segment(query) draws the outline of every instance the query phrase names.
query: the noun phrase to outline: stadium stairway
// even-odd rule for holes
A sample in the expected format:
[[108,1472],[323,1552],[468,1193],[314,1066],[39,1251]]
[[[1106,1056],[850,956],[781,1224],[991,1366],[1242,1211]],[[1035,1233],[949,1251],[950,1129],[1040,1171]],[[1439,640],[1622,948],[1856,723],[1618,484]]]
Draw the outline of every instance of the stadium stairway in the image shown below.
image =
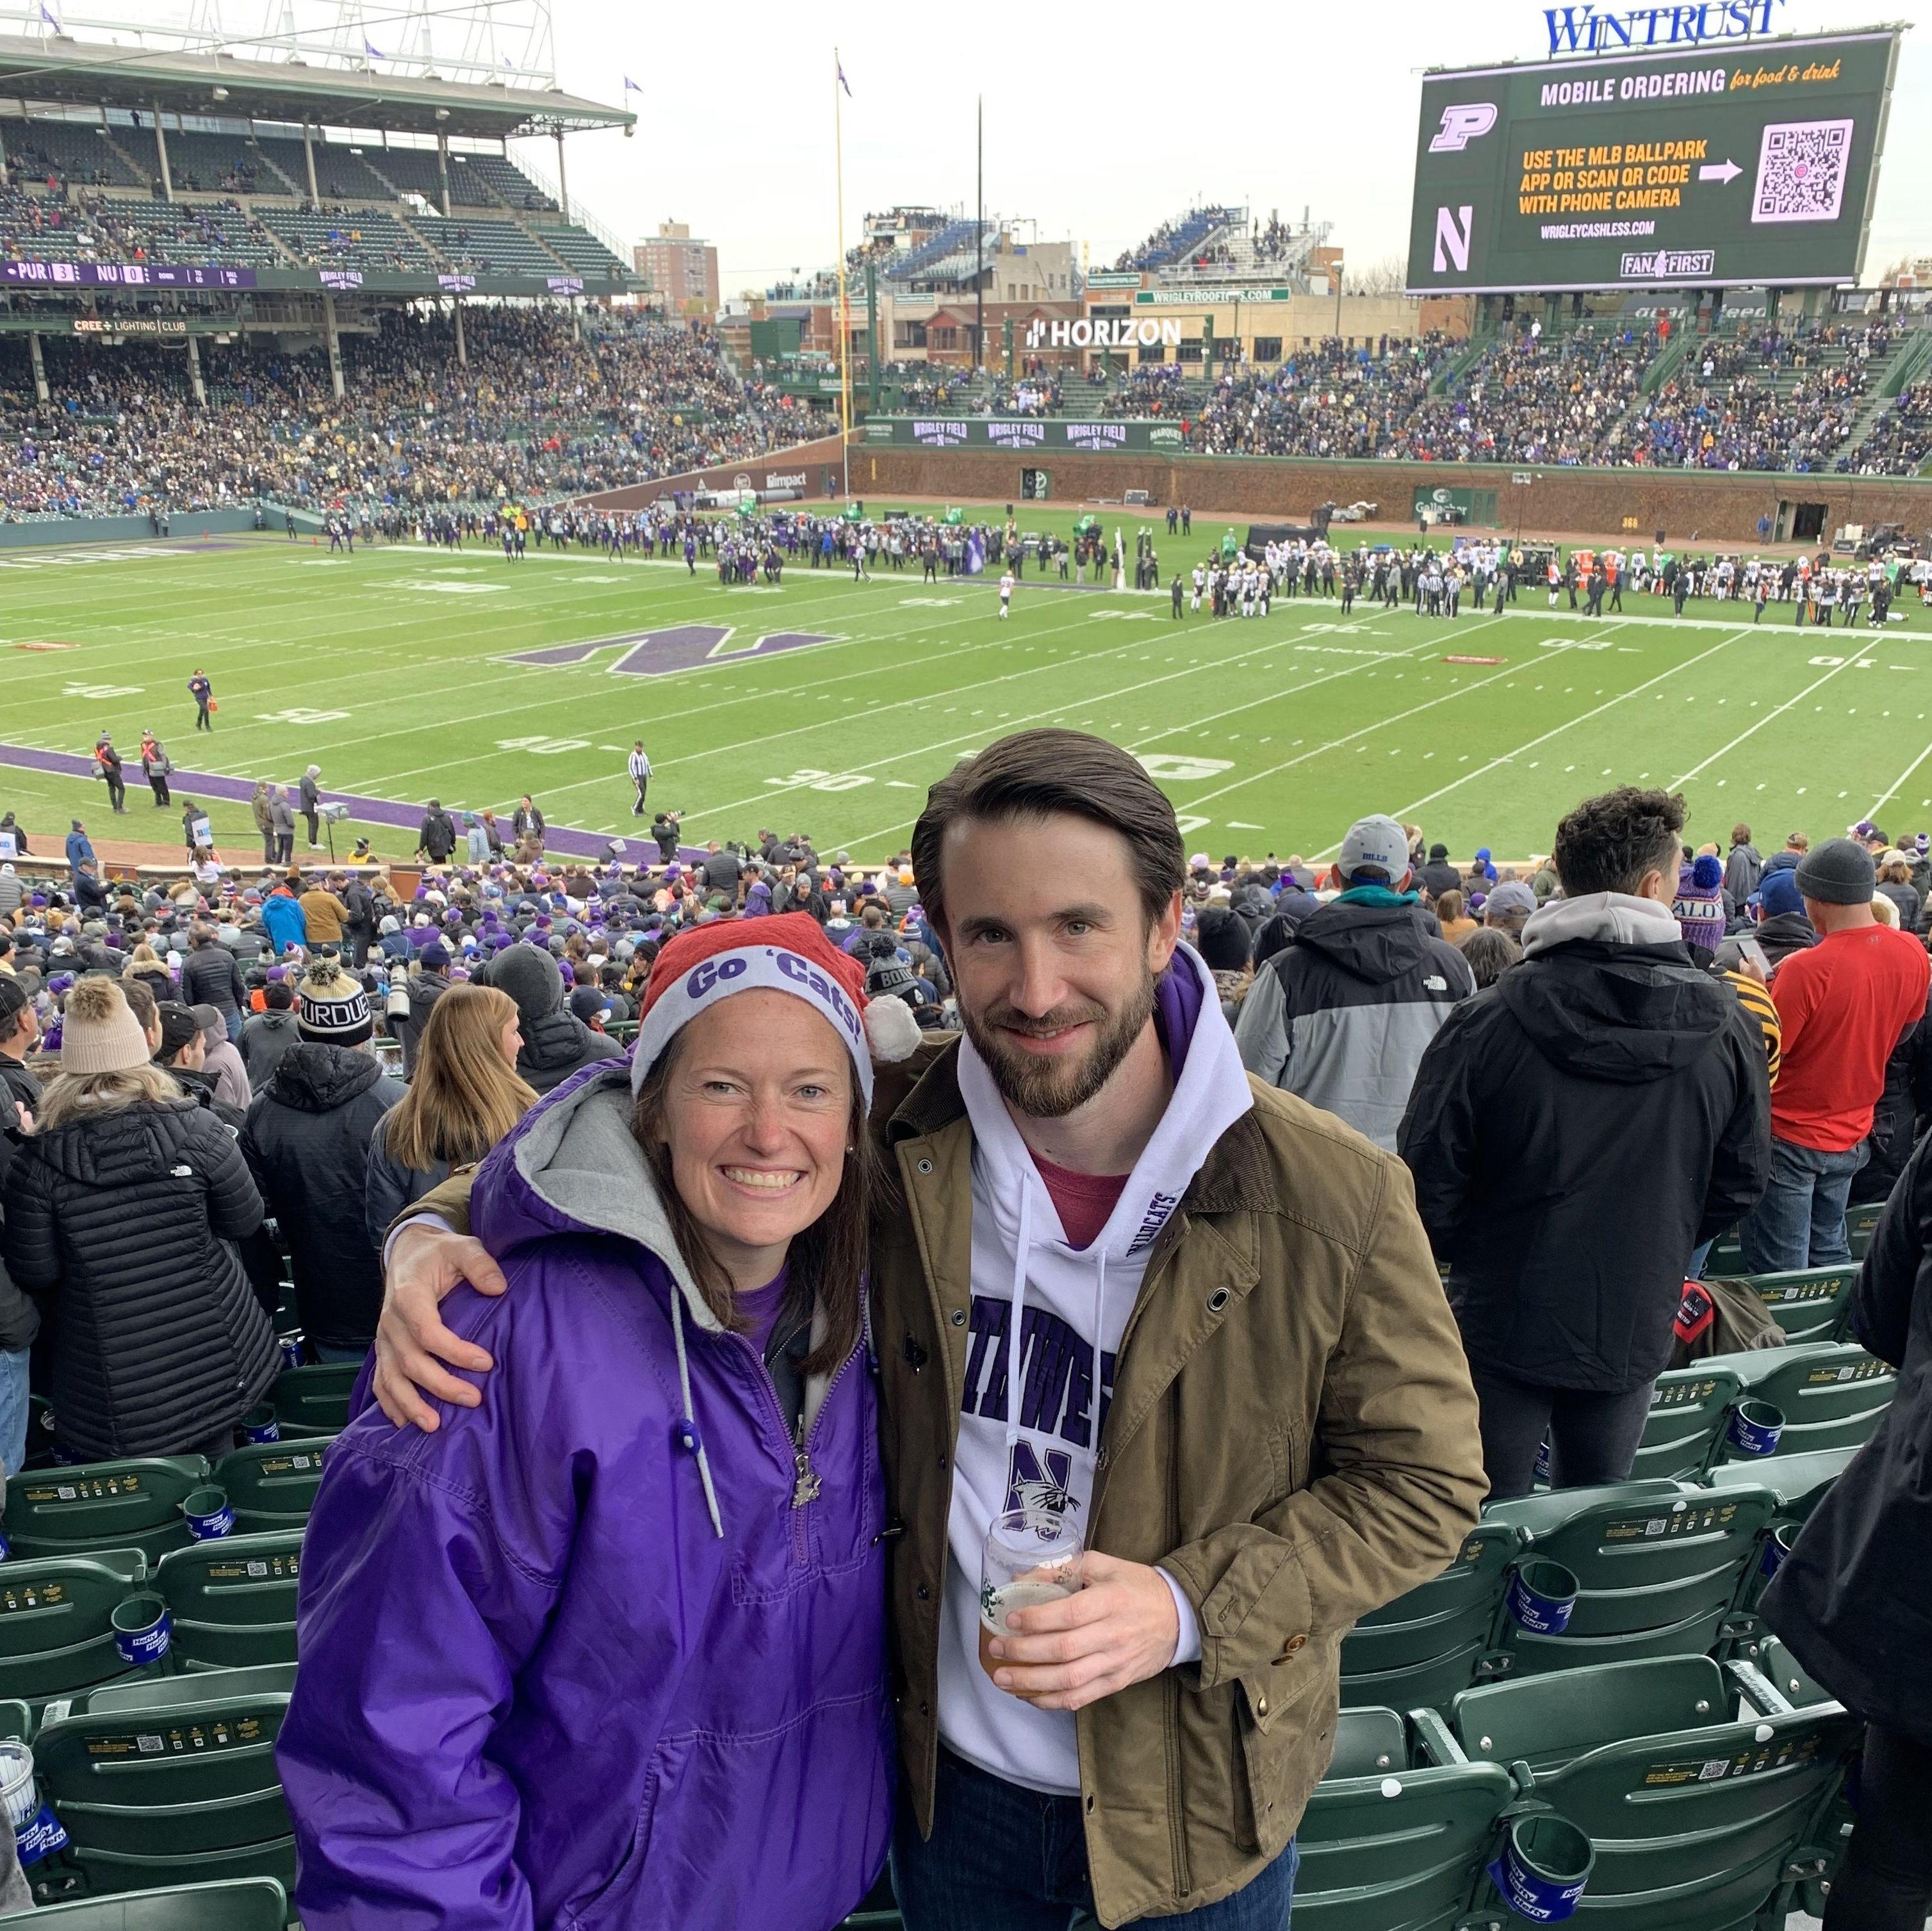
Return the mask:
[[1865,403],[1852,421],[1846,439],[1833,454],[1833,465],[1853,455],[1878,423],[1892,409],[1899,394],[1913,382],[1923,379],[1932,360],[1932,329],[1918,328],[1905,331],[1868,388]]

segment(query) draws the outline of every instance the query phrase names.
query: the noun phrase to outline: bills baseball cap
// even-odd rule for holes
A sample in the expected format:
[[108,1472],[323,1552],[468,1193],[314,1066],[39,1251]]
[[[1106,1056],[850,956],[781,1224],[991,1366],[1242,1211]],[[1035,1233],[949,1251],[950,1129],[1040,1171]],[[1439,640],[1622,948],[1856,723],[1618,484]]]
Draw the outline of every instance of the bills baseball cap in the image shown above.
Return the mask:
[[1378,814],[1366,817],[1352,826],[1341,844],[1336,868],[1346,880],[1396,885],[1409,873],[1407,837],[1401,826],[1389,817]]

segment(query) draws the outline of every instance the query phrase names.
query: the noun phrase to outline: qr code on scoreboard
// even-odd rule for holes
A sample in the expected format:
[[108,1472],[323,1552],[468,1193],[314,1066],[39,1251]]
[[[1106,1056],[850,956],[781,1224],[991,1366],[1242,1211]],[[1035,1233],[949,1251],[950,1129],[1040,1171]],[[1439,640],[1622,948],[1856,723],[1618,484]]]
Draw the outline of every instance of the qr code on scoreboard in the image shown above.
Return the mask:
[[1840,214],[1853,121],[1845,119],[1769,124],[1763,130],[1754,202],[1752,221],[1759,223],[1833,220]]

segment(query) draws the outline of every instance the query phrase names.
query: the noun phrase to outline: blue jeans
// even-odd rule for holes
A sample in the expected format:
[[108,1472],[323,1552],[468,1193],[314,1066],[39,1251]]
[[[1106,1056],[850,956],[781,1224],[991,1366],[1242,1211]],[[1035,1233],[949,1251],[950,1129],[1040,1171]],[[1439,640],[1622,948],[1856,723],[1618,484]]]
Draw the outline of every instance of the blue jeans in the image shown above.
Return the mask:
[[0,1466],[8,1478],[18,1474],[24,1465],[29,1417],[28,1379],[31,1348],[0,1351]]
[[366,1347],[342,1347],[311,1342],[309,1348],[318,1363],[332,1365],[361,1364],[367,1357],[370,1350]]
[[[906,1931],[1065,1931],[1096,1924],[1078,1797],[1046,1795],[1008,1783],[964,1762],[942,1747],[939,1752],[932,1837],[921,1841],[910,1798],[902,1794],[892,1852],[892,1873]],[[1136,1927],[1180,1926],[1189,1931],[1288,1931],[1298,1852],[1293,1842],[1240,1892],[1184,1915],[1138,1918]]]
[[1740,1223],[1739,1238],[1744,1270],[1753,1275],[1848,1263],[1851,1258],[1845,1226],[1846,1201],[1852,1181],[1869,1156],[1864,1144],[1844,1152],[1822,1152],[1773,1137],[1771,1182],[1762,1198]]
[[239,1012],[224,1015],[224,1026],[230,1043],[239,1045],[244,1022]]

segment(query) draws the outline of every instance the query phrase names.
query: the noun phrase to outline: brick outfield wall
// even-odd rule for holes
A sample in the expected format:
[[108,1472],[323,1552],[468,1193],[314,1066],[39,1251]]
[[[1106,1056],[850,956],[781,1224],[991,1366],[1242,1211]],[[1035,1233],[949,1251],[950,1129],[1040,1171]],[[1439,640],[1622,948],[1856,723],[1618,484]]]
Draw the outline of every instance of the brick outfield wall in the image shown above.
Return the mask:
[[1760,515],[1776,517],[1779,502],[1824,504],[1826,541],[1841,523],[1900,522],[1916,535],[1932,527],[1932,481],[1868,477],[1537,469],[1532,485],[1512,485],[1512,465],[1394,463],[1316,463],[1289,458],[1172,458],[1154,454],[1016,454],[1000,451],[933,451],[855,447],[851,455],[851,488],[856,496],[1012,502],[1019,513],[1022,468],[1045,468],[1054,505],[1120,499],[1127,489],[1147,490],[1156,506],[1185,502],[1197,511],[1273,520],[1304,520],[1321,502],[1378,502],[1383,520],[1406,520],[1418,485],[1497,491],[1501,526],[1514,532],[1520,514],[1526,532],[1564,532],[1649,544],[1660,528],[1669,541],[1755,544]]
[[[833,490],[838,487],[841,438],[836,433],[791,448],[744,460],[583,496],[575,499],[597,509],[629,511],[644,508],[676,490],[730,487],[740,475],[748,478],[754,489],[765,489],[768,476],[805,475],[802,500],[807,504],[826,502],[824,469],[828,465],[833,469]],[[854,453],[855,484],[857,457]]]

